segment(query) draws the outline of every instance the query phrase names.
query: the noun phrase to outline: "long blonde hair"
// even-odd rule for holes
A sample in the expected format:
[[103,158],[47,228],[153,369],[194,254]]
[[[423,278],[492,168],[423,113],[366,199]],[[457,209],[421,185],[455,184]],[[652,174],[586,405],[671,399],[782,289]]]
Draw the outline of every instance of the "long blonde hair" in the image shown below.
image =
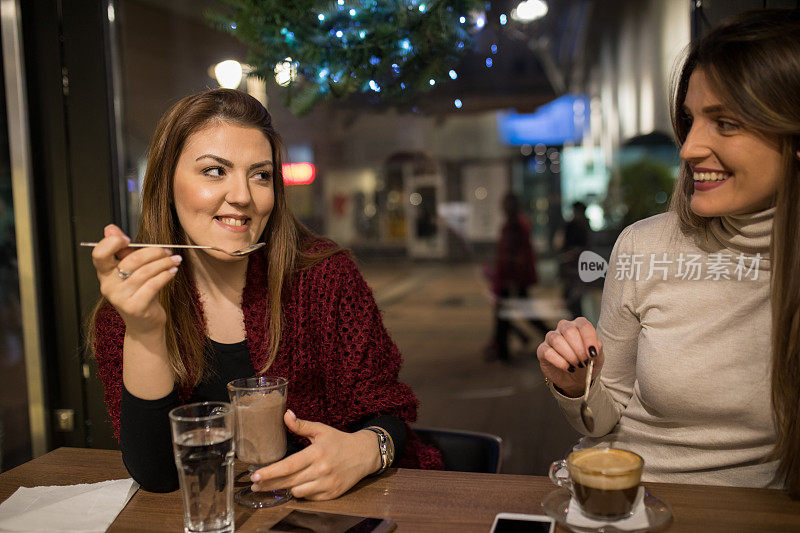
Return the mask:
[[[274,206],[261,239],[268,244],[263,251],[267,265],[267,281],[269,301],[267,346],[249,346],[250,350],[268,350],[269,355],[264,368],[256,370],[263,372],[270,366],[276,357],[280,342],[283,322],[282,302],[293,273],[317,263],[341,249],[333,247],[319,253],[307,253],[301,248],[314,240],[314,235],[294,217],[288,206],[281,172],[283,144],[266,109],[254,98],[242,92],[228,89],[216,89],[195,94],[184,98],[168,109],[160,119],[150,144],[142,196],[142,210],[136,242],[185,244],[186,240],[173,205],[173,177],[182,148],[190,135],[215,121],[225,122],[260,130],[270,142],[273,155]],[[160,292],[159,299],[168,316],[165,330],[169,362],[179,384],[195,386],[203,379],[206,370],[204,326],[200,309],[194,304],[195,292],[190,267],[178,270],[173,280]],[[110,303],[101,297],[88,320],[88,335],[90,350],[94,351],[94,333],[98,312]]]
[[[692,71],[702,69],[724,104],[743,120],[746,126],[778,142],[782,158],[782,176],[777,191],[771,243],[772,371],[772,402],[777,438],[773,456],[780,461],[780,471],[793,498],[800,497],[800,275],[800,164],[797,153],[800,148],[800,10],[782,9],[767,9],[741,13],[727,19],[700,40],[691,44],[674,89],[671,113],[673,126],[678,142],[683,145],[691,124],[684,118],[683,107]],[[688,231],[705,230],[711,220],[692,213],[690,206],[693,184],[689,166],[683,163],[670,208],[677,212],[683,228]]]

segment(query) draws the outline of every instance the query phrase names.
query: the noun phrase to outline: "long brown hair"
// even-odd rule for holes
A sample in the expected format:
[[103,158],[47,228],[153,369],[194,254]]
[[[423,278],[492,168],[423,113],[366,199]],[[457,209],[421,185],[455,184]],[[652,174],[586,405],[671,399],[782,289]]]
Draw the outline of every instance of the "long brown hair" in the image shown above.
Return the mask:
[[[780,460],[779,472],[793,497],[800,497],[800,278],[797,274],[800,270],[800,164],[797,153],[800,148],[800,10],[782,9],[767,9],[746,12],[729,17],[700,40],[691,44],[676,83],[673,96],[672,123],[678,142],[683,145],[691,125],[684,117],[683,108],[690,76],[695,69],[702,69],[724,104],[743,121],[748,128],[777,142],[782,156],[782,176],[777,191],[771,243],[772,371],[772,403],[777,435],[773,458]],[[710,220],[692,213],[690,206],[693,184],[689,166],[684,162],[673,195],[671,209],[677,212],[683,228],[688,231],[706,229]]]
[[[281,170],[283,143],[273,126],[270,114],[256,99],[243,92],[227,89],[215,89],[187,96],[169,108],[160,119],[150,144],[142,194],[142,210],[136,242],[186,244],[186,238],[173,205],[173,177],[182,148],[190,135],[217,121],[260,130],[270,142],[273,154],[273,170],[274,206],[260,240],[267,243],[263,253],[267,263],[267,281],[269,302],[267,346],[249,346],[249,350],[269,350],[269,355],[265,367],[257,370],[263,372],[273,363],[279,347],[283,323],[282,304],[293,273],[313,265],[339,251],[339,247],[331,247],[320,253],[310,253],[303,250],[315,239],[313,233],[297,220],[288,207]],[[203,379],[206,368],[204,350],[206,341],[200,311],[194,304],[194,290],[189,265],[185,265],[161,292],[159,298],[167,316],[165,331],[170,364],[179,384],[195,386]],[[94,333],[98,312],[109,303],[102,297],[89,318],[88,333],[90,350],[94,350]]]

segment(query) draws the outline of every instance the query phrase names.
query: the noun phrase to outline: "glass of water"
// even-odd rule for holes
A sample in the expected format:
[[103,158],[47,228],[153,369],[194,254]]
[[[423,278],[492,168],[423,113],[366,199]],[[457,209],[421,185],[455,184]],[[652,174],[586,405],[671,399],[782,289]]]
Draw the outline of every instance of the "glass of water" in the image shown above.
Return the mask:
[[189,533],[212,532],[234,532],[233,486],[234,482],[234,415],[230,404],[223,402],[204,402],[185,405],[172,410],[169,414],[171,424],[173,447],[182,496],[184,513],[184,532]]

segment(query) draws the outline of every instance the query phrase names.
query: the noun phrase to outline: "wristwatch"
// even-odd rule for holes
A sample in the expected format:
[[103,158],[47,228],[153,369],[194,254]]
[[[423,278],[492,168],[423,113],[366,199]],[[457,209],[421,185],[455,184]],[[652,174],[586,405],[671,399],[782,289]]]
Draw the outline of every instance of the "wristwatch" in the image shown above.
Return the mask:
[[378,426],[370,426],[363,429],[365,429],[373,432],[378,435],[378,446],[381,462],[380,468],[371,475],[379,475],[388,469],[394,461],[395,449],[391,435],[384,429]]

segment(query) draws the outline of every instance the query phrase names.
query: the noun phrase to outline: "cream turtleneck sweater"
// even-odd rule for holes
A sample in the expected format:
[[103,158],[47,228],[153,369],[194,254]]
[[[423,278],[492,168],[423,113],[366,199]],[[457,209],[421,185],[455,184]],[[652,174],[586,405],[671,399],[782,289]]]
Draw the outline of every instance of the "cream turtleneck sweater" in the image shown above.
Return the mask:
[[580,399],[568,398],[551,389],[571,425],[586,435],[580,446],[612,446],[634,451],[645,459],[645,481],[761,487],[782,487],[776,476],[777,463],[764,460],[777,441],[771,413],[770,277],[768,254],[774,212],[774,208],[753,214],[715,219],[706,235],[683,235],[675,213],[665,213],[635,223],[623,231],[613,249],[604,288],[598,334],[604,344],[605,364],[590,390],[589,403],[595,417],[595,431],[589,435],[579,416]]

